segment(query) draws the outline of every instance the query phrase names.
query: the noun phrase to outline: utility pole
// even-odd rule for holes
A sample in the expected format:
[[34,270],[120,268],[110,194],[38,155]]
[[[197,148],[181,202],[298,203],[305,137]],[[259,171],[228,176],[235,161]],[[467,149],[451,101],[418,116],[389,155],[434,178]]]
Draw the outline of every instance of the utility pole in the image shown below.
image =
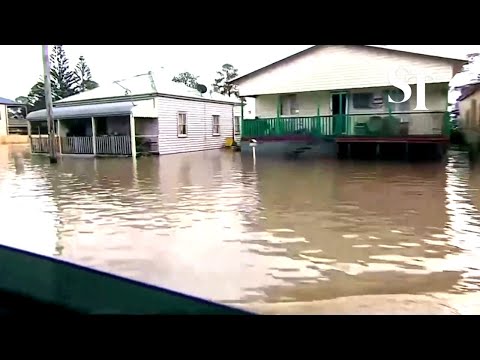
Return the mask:
[[44,84],[45,98],[47,117],[47,121],[49,141],[49,150],[50,163],[57,163],[56,149],[55,144],[55,131],[53,115],[53,108],[51,88],[50,69],[50,65],[48,49],[48,45],[42,45],[43,62],[44,74]]

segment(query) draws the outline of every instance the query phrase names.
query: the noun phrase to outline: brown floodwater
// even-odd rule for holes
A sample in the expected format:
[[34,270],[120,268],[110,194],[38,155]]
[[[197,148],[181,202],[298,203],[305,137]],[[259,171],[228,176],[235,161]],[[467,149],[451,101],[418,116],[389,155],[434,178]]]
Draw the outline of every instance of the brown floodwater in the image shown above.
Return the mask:
[[444,163],[360,162],[330,160],[306,161],[283,161],[258,158],[255,165],[251,158],[227,151],[212,151],[136,159],[92,159],[65,157],[52,166],[46,157],[31,155],[26,146],[0,146],[0,242],[7,245],[66,260],[149,283],[225,303],[247,304],[255,302],[307,302],[359,295],[447,293],[471,293],[480,290],[480,168],[470,168],[466,154],[452,151]]

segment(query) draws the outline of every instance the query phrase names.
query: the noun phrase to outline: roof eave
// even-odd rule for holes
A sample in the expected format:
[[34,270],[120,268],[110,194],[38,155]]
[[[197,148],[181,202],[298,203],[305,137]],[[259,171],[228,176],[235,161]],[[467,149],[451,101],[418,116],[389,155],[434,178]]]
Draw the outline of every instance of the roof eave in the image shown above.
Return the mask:
[[0,105],[11,106],[26,106],[26,104],[13,102],[13,103],[0,102]]
[[157,93],[157,97],[173,98],[185,100],[191,100],[196,101],[209,102],[223,104],[234,105],[241,102],[239,102],[216,99],[212,99],[200,97],[190,97],[186,96],[169,94],[161,93]]
[[[108,117],[125,116],[125,112],[105,112],[107,113],[102,113],[101,117]],[[66,115],[68,116],[63,116],[58,120],[80,119],[84,119],[76,115]],[[42,117],[42,118],[33,118],[27,119],[29,118],[25,119],[30,122],[44,122],[48,120],[46,119]],[[89,118],[84,118],[87,119]]]
[[419,53],[411,51],[404,50],[387,48],[382,46],[374,45],[362,45],[369,47],[388,51],[399,52],[407,54],[415,55],[420,56],[432,58],[436,58],[443,59],[449,61],[468,63],[468,59],[465,57],[466,58],[453,57],[449,57],[437,55],[432,55]]
[[[120,102],[112,102],[100,104],[88,104],[58,107],[53,107],[53,114],[56,119],[60,119],[87,118],[98,116],[121,116],[131,114],[134,107],[135,107],[135,103],[127,101],[122,101]],[[27,120],[31,122],[46,121],[48,114],[46,109],[40,109],[27,114]]]
[[149,100],[158,97],[174,98],[178,99],[195,101],[199,101],[215,103],[224,104],[229,104],[233,105],[238,103],[232,100],[232,101],[216,99],[212,99],[199,97],[192,97],[172,94],[160,93],[151,93],[149,94],[144,94],[128,96],[98,98],[73,101],[69,101],[59,102],[54,103],[55,107],[63,107],[79,105],[85,105],[103,103],[107,102],[110,103],[124,101],[134,101]]
[[94,104],[99,103],[112,102],[120,102],[133,101],[148,100],[156,97],[155,93],[145,94],[141,94],[129,96],[114,96],[108,97],[87,99],[77,100],[68,101],[54,102],[54,106],[57,107],[69,106]]

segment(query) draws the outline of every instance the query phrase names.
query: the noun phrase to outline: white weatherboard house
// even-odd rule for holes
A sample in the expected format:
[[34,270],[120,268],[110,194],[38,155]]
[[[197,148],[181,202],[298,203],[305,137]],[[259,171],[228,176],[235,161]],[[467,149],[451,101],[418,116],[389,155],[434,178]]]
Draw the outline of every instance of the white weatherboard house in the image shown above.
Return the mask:
[[[151,72],[104,86],[63,99],[54,103],[53,114],[55,121],[56,145],[59,153],[64,154],[135,156],[140,153],[149,153],[162,155],[186,152],[216,149],[223,147],[227,138],[234,137],[234,106],[239,104],[239,100],[214,93],[201,93],[197,90],[169,80],[156,78]],[[32,153],[48,153],[48,141],[46,121],[47,117],[46,110],[39,110],[27,114]]]
[[[259,144],[257,150],[267,149],[274,143],[276,149],[292,141],[307,143],[302,149],[307,149],[314,140],[328,140],[329,144],[322,145],[324,150],[329,148],[328,153],[335,152],[335,144],[341,142],[411,142],[437,143],[448,141],[446,116],[448,101],[449,82],[465,63],[465,59],[435,56],[366,45],[317,45],[308,49],[230,81],[239,87],[240,97],[255,98],[255,117],[242,116],[242,149],[248,149],[248,139],[255,138]],[[402,91],[392,85],[390,74],[410,85],[412,94],[410,100],[400,103],[388,102],[388,95],[396,101],[404,100]],[[425,75],[425,94],[427,110],[417,108],[418,73]]]

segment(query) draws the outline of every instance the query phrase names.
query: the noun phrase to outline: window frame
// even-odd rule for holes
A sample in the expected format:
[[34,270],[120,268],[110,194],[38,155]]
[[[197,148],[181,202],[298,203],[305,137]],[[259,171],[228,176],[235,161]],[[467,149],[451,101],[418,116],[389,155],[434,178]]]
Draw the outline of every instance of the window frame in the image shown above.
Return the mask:
[[[376,108],[373,106],[373,102],[375,98],[375,93],[370,91],[366,91],[362,92],[355,92],[351,94],[352,108],[352,109],[357,110],[371,110]],[[368,96],[368,100],[366,104],[366,106],[357,106],[359,101],[360,102],[358,98],[363,96],[366,97]]]
[[[212,136],[220,136],[220,115],[216,114],[212,115]],[[215,119],[218,119],[218,123],[216,125],[215,123]],[[215,131],[215,128],[217,128],[217,131]]]
[[239,116],[234,116],[234,133],[235,135],[239,135],[241,131],[240,123],[241,121],[241,117]]
[[[180,138],[184,138],[188,137],[188,128],[187,124],[188,120],[187,117],[187,112],[183,111],[179,111],[177,114],[177,137]],[[180,126],[184,126],[185,130],[185,134],[180,131]],[[184,124],[182,124],[181,125],[180,120],[183,115],[184,119]]]
[[[300,109],[298,101],[298,94],[294,93],[295,94],[289,94],[281,95],[280,98],[280,115],[283,116],[288,117],[295,116],[299,116],[300,112]],[[284,114],[288,109],[288,114]]]

